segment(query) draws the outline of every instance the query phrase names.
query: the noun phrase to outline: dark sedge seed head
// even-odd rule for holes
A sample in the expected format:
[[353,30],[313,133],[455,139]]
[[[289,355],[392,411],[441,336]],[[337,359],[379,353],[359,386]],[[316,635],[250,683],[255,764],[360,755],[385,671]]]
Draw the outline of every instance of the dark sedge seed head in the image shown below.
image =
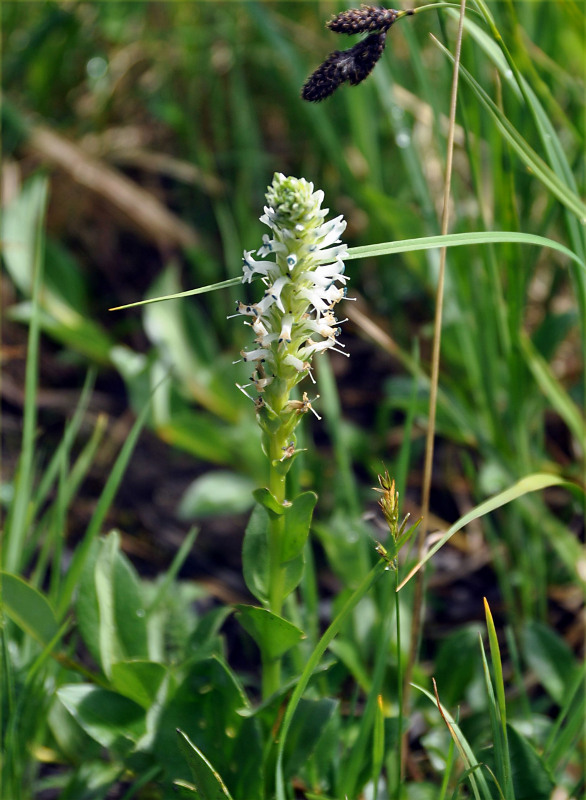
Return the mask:
[[342,75],[339,65],[340,58],[344,55],[341,51],[333,51],[328,57],[310,76],[306,81],[302,89],[301,97],[305,100],[311,102],[318,102],[328,97],[343,83],[345,79]]
[[325,62],[308,78],[302,89],[302,98],[310,102],[318,102],[328,97],[343,83],[347,81],[352,85],[357,85],[369,75],[382,54],[386,38],[386,32],[372,34],[346,51],[335,51],[329,55]]
[[337,33],[354,34],[362,32],[377,31],[387,31],[397,18],[398,12],[392,9],[381,8],[373,6],[363,5],[358,9],[350,9],[339,14],[334,17],[326,24],[329,29]]

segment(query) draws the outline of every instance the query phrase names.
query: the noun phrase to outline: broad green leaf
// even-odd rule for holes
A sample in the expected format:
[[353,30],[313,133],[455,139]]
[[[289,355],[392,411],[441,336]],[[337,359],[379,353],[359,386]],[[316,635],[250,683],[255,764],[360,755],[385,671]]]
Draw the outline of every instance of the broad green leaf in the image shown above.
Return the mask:
[[[114,532],[103,541],[95,567],[94,577],[97,595],[100,624],[99,632],[101,661],[106,674],[110,676],[112,664],[125,658],[146,656],[146,625],[145,620],[137,616],[136,597],[132,580],[132,572],[122,560],[119,551],[119,535]],[[134,649],[133,644],[138,641],[137,652],[129,652],[124,641],[124,630],[130,642],[130,650]],[[136,620],[141,629],[142,636],[132,631],[132,624]]]
[[80,584],[77,603],[79,625],[89,649],[100,662],[106,674],[110,677],[112,664],[131,659],[149,659],[145,605],[139,580],[133,568],[119,549],[119,535],[115,532],[92,546],[93,557],[87,560]]
[[193,776],[196,795],[201,800],[231,800],[231,796],[221,777],[204,755],[181,730],[177,730],[179,747],[186,759]]
[[10,617],[20,628],[42,645],[47,645],[56,635],[59,628],[54,611],[46,597],[20,577],[2,571],[0,575],[0,595],[3,606]]
[[83,760],[97,760],[100,756],[101,744],[87,734],[58,698],[54,695],[47,718],[48,726],[51,734],[55,739],[62,754],[72,762]]
[[255,718],[243,717],[238,710],[249,707],[249,702],[234,673],[220,658],[214,657],[193,663],[184,670],[183,679],[165,705],[157,729],[153,749],[165,771],[164,780],[169,783],[177,779],[192,780],[184,758],[177,745],[176,729],[180,729],[221,774],[231,794],[237,798],[254,798],[262,796],[262,749],[258,722]]
[[[113,343],[106,333],[88,317],[83,317],[63,305],[58,318],[44,308],[39,309],[37,316],[41,328],[45,333],[56,341],[100,364],[107,364]],[[7,315],[12,320],[26,324],[30,323],[35,312],[33,304],[25,301],[10,308]]]
[[303,552],[302,554],[285,563],[283,566],[283,598],[287,597],[300,583],[302,578],[305,567],[305,560]]
[[474,654],[478,644],[478,637],[481,630],[480,625],[472,624],[462,627],[452,632],[442,640],[435,660],[434,671],[434,676],[441,691],[442,700],[447,707],[453,707],[464,699],[467,688],[478,673],[478,661]]
[[159,689],[167,673],[166,667],[159,663],[146,661],[125,661],[112,664],[111,671],[111,679],[113,687],[121,694],[137,703],[147,710],[154,704]]
[[61,687],[57,693],[60,700],[88,735],[105,747],[112,749],[115,753],[128,754],[146,731],[146,719],[144,710],[136,703],[117,693],[97,687],[91,684],[72,684]]
[[284,768],[286,776],[293,777],[312,755],[322,735],[329,724],[338,706],[338,701],[330,698],[323,698],[319,700],[309,700],[304,698],[300,702],[292,721],[288,736]]
[[243,574],[248,590],[260,601],[266,604],[268,597],[269,554],[268,543],[269,512],[259,503],[253,510],[245,532],[242,553]]
[[301,630],[283,618],[274,614],[266,609],[237,603],[237,618],[246,631],[250,634],[260,648],[264,655],[270,659],[276,659],[280,657],[301,640],[305,636]]
[[302,554],[309,532],[314,508],[317,501],[317,495],[312,492],[305,492],[297,497],[286,511],[284,537],[281,555],[282,563],[290,561]]
[[234,426],[225,424],[210,414],[204,412],[186,411],[180,411],[161,424],[157,423],[156,432],[164,441],[173,446],[182,449],[214,464],[227,464],[234,463],[234,454],[236,447],[232,441],[231,436]]
[[542,759],[528,741],[511,725],[507,723],[508,740],[515,800],[549,800],[555,787],[551,776]]
[[94,576],[94,569],[102,544],[100,540],[94,540],[88,552],[88,557],[80,577],[75,606],[77,625],[85,644],[97,664],[101,663],[100,650],[100,616]]
[[251,479],[233,472],[225,471],[208,472],[194,481],[187,489],[181,499],[178,510],[178,515],[183,519],[189,519],[195,517],[242,513],[249,510],[254,503],[252,494],[255,484]]
[[120,550],[120,542],[117,534],[111,533],[108,538],[116,538],[116,547],[113,565],[113,582],[115,623],[125,659],[149,659],[145,600],[140,580],[136,571],[128,559]]
[[521,640],[524,656],[530,667],[552,698],[559,704],[563,703],[567,687],[573,680],[577,667],[576,660],[571,650],[566,643],[554,630],[536,621],[532,621],[525,624],[521,632]]

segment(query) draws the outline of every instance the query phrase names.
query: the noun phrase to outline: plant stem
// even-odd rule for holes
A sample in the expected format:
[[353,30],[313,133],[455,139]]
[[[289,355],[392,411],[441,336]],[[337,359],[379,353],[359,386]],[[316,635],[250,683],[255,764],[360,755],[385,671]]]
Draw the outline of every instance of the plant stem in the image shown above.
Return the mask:
[[[282,545],[284,533],[284,517],[271,514],[269,526],[269,610],[276,615],[281,615],[284,597],[284,571],[281,564]],[[269,457],[269,490],[279,505],[283,505],[286,499],[286,475],[283,469],[279,469],[281,456],[283,452],[284,440],[282,429],[278,429],[271,438]],[[262,692],[264,700],[277,691],[280,685],[281,667],[281,659],[269,658],[262,652],[263,671],[262,682]]]
[[396,635],[397,663],[397,683],[398,705],[398,743],[396,755],[397,755],[397,783],[395,795],[395,799],[399,800],[401,794],[402,778],[402,757],[403,723],[404,714],[403,707],[403,675],[402,660],[400,606],[398,589],[399,581],[399,569],[397,563],[397,568],[395,572],[395,613]]
[[[436,411],[438,390],[444,291],[447,247],[440,249],[440,259],[438,280],[436,295],[429,405],[429,418],[426,442],[421,515],[423,520],[418,537],[418,562],[423,558],[428,525],[431,482],[433,463]],[[450,198],[459,71],[464,18],[466,7],[466,0],[461,0],[459,22],[456,43],[451,93],[448,137],[446,151],[446,163],[441,230],[442,235],[447,235],[449,224],[449,202]],[[404,676],[403,697],[403,712],[408,716],[411,697],[411,681],[415,663],[418,654],[424,596],[424,570],[420,570],[417,576],[415,587],[409,653]],[[406,733],[401,735],[402,773],[403,777],[407,753],[408,741]]]

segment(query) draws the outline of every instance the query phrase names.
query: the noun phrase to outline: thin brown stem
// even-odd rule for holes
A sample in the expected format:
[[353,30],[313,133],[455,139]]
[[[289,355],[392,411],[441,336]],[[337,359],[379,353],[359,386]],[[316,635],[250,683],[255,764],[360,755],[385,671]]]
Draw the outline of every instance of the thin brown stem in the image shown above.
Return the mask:
[[[418,561],[423,557],[428,524],[431,482],[433,467],[434,443],[439,374],[446,258],[447,248],[443,247],[440,252],[439,274],[436,295],[429,403],[429,420],[427,432],[423,482],[421,515],[423,520],[418,537]],[[441,235],[447,235],[449,224],[449,209],[453,160],[459,70],[466,0],[461,0],[451,92],[449,123],[446,160],[446,169],[441,226]],[[409,655],[405,671],[403,690],[403,712],[408,718],[411,695],[411,683],[413,671],[419,647],[424,594],[424,582],[425,570],[421,569],[417,574],[415,583]],[[402,775],[405,768],[408,738],[406,733],[402,740]]]

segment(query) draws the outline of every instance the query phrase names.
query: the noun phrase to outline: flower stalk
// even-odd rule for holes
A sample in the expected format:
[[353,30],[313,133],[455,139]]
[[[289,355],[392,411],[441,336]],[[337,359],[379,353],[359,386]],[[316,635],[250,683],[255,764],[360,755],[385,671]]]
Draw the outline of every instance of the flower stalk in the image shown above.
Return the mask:
[[[341,327],[332,309],[345,295],[344,258],[348,250],[339,238],[347,226],[341,215],[326,222],[328,209],[322,208],[323,192],[314,190],[313,183],[276,173],[266,195],[267,203],[260,219],[270,230],[258,251],[245,251],[243,259],[243,283],[250,283],[259,276],[264,288],[261,298],[253,304],[237,303],[237,311],[254,332],[254,344],[241,351],[242,360],[254,364],[249,384],[238,387],[254,401],[258,423],[262,432],[262,446],[268,460],[268,489],[277,508],[287,508],[286,477],[295,456],[295,428],[308,410],[317,415],[306,392],[298,399],[294,395],[295,386],[308,375],[313,380],[312,365],[313,357],[331,349],[346,355],[338,339]],[[272,512],[269,516],[268,548],[269,556],[267,607],[274,614],[281,616],[285,595],[285,566],[282,558],[286,515]],[[280,684],[280,659],[270,659],[263,653],[263,696],[267,697],[278,689]],[[255,389],[256,397],[249,395],[249,388]]]

